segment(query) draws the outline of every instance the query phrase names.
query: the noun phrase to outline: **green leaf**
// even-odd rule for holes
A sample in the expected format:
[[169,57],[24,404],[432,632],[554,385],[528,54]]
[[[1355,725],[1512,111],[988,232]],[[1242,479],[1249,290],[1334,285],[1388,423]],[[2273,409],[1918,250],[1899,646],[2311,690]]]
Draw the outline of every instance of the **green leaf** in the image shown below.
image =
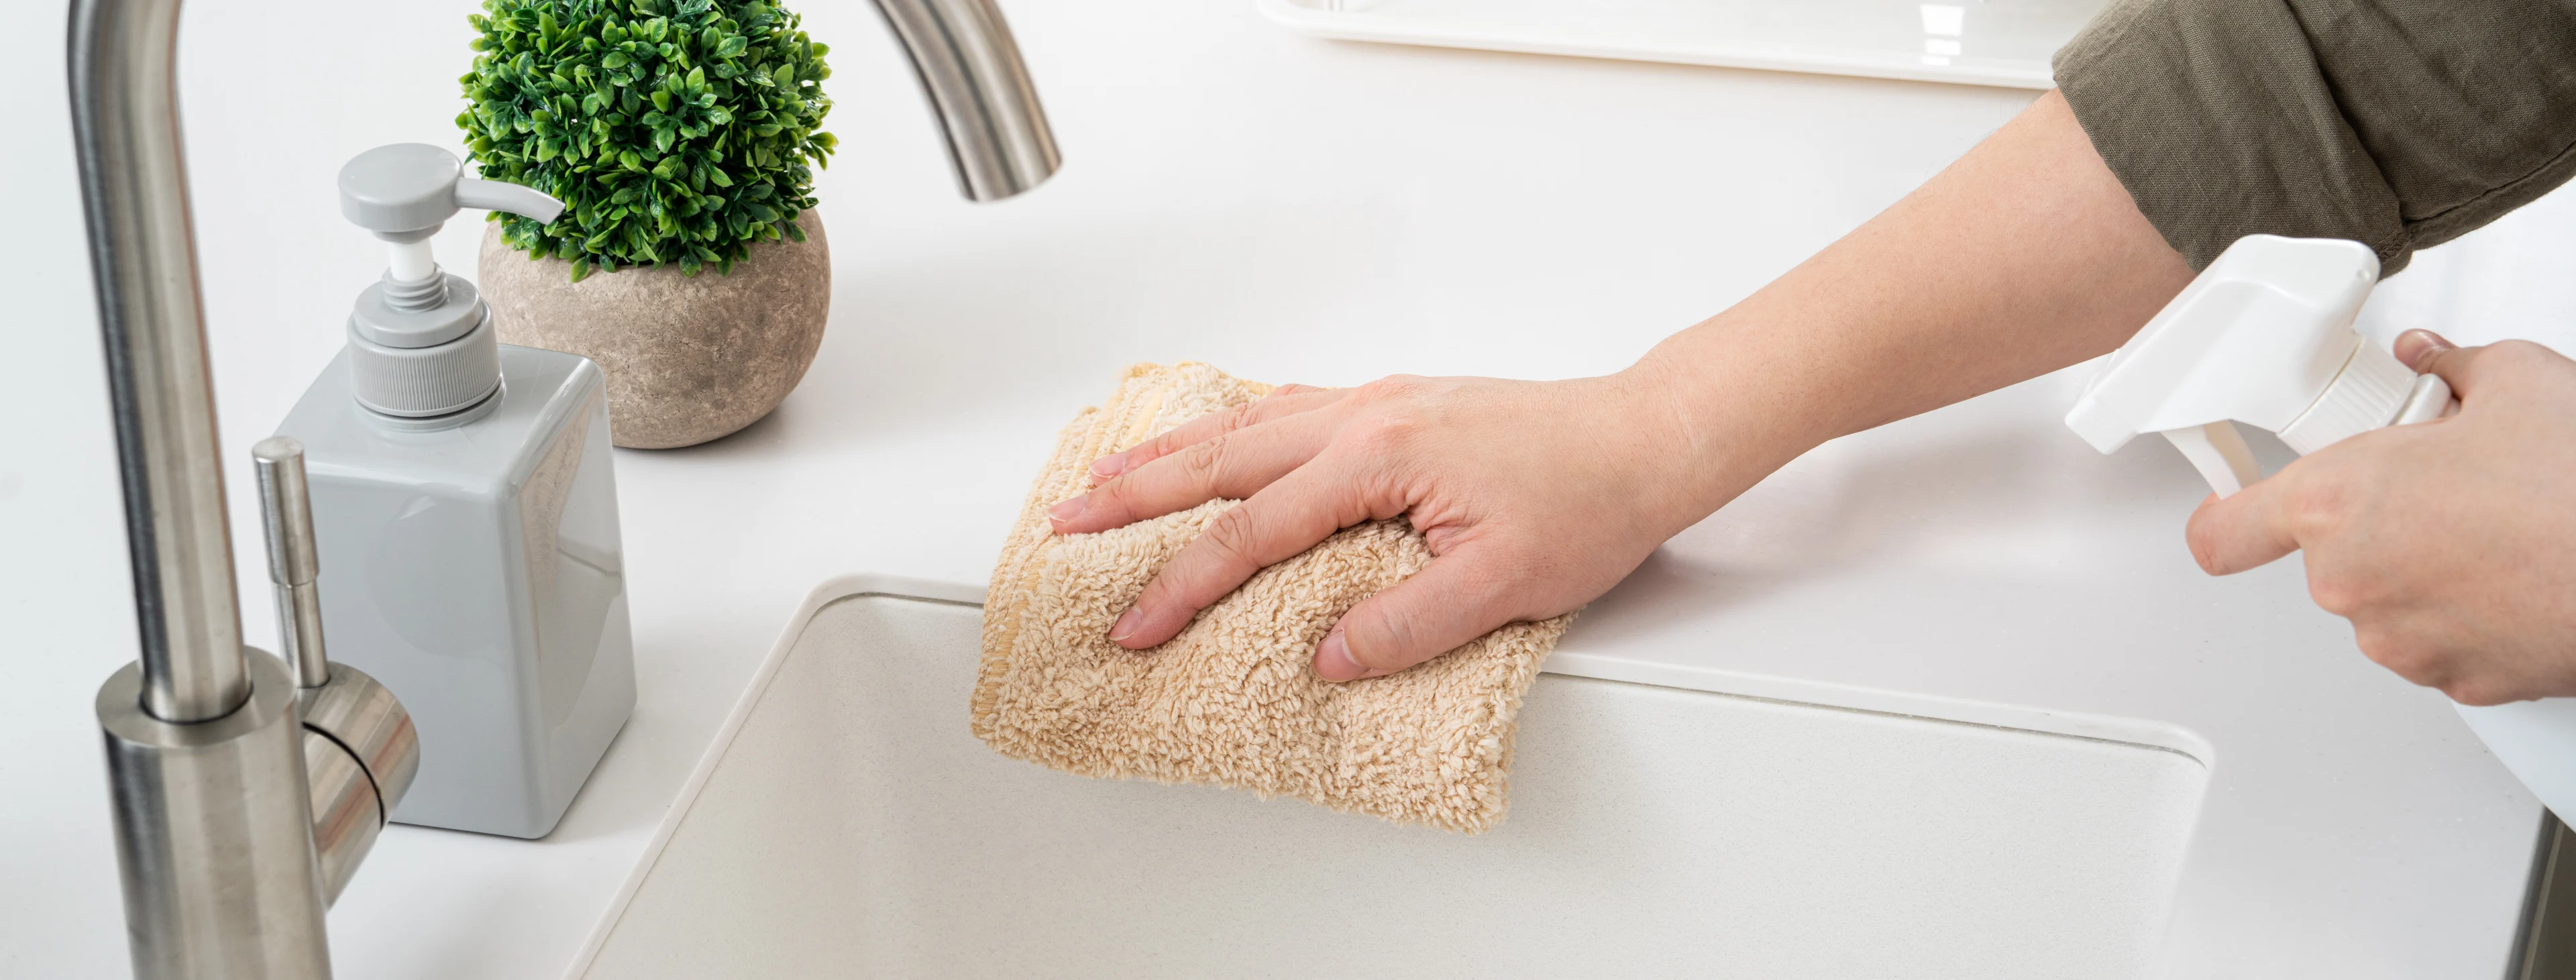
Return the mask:
[[495,216],[504,244],[531,256],[556,256],[579,264],[575,277],[635,264],[730,269],[755,241],[804,238],[800,214],[813,206],[813,170],[827,162],[837,143],[818,127],[832,105],[818,83],[830,77],[827,47],[801,32],[796,16],[763,0],[482,0],[483,11],[468,15],[470,69],[456,78],[469,106],[454,118],[463,145],[483,178],[526,184],[566,201],[565,214],[549,226],[516,216]]

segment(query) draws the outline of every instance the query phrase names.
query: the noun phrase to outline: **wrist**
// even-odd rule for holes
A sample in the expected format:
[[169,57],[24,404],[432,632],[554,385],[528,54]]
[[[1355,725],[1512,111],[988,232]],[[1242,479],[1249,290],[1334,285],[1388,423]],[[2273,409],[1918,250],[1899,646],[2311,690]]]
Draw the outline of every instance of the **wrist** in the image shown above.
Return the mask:
[[1724,315],[1667,338],[1621,373],[1674,434],[1676,449],[1718,471],[1709,476],[1722,486],[1719,491],[1728,499],[1765,475],[1825,441],[1849,432],[1827,397],[1836,386],[1809,373],[1812,362],[1732,329]]
[[1673,337],[1609,379],[1622,394],[1624,423],[1647,440],[1657,469],[1676,496],[1674,532],[1699,520],[1793,459],[1836,434],[1802,403],[1786,380],[1762,369],[1759,358],[1703,358],[1680,341],[1705,327]]

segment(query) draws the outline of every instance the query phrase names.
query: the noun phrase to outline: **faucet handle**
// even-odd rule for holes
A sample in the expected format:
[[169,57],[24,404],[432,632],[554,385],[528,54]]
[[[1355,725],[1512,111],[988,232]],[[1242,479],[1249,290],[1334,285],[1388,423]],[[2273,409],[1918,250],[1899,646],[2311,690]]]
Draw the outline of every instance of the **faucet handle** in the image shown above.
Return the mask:
[[276,593],[281,652],[293,669],[299,688],[317,688],[330,681],[318,596],[318,562],[303,444],[290,436],[274,436],[258,442],[252,449],[262,505],[270,574]]

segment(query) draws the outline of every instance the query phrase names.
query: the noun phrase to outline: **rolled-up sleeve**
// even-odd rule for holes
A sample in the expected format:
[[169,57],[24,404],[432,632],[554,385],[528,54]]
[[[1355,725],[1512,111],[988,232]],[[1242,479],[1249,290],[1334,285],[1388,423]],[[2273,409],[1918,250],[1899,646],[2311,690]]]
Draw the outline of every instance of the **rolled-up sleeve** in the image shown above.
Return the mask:
[[2402,268],[2414,251],[2458,236],[2550,191],[2576,173],[2576,3],[2535,0],[2116,0],[2055,58],[2055,79],[2092,143],[2163,237],[2199,270],[2242,234],[2352,238],[2376,249],[2388,274]]

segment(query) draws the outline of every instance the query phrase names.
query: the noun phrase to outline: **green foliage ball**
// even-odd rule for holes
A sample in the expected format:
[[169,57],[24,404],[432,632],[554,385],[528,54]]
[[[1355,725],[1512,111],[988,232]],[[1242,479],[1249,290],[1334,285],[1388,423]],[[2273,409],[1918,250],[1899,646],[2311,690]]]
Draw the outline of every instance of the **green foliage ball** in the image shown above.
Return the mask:
[[595,269],[676,263],[687,276],[710,264],[725,272],[756,242],[805,237],[795,218],[814,204],[810,163],[822,166],[837,141],[816,128],[832,105],[818,84],[829,75],[825,45],[810,41],[793,13],[756,0],[484,0],[485,13],[468,16],[476,31],[474,70],[460,79],[471,106],[457,118],[484,178],[526,185],[565,201],[568,207],[551,225],[499,212],[504,242],[537,258],[555,256],[570,261],[576,282]]

